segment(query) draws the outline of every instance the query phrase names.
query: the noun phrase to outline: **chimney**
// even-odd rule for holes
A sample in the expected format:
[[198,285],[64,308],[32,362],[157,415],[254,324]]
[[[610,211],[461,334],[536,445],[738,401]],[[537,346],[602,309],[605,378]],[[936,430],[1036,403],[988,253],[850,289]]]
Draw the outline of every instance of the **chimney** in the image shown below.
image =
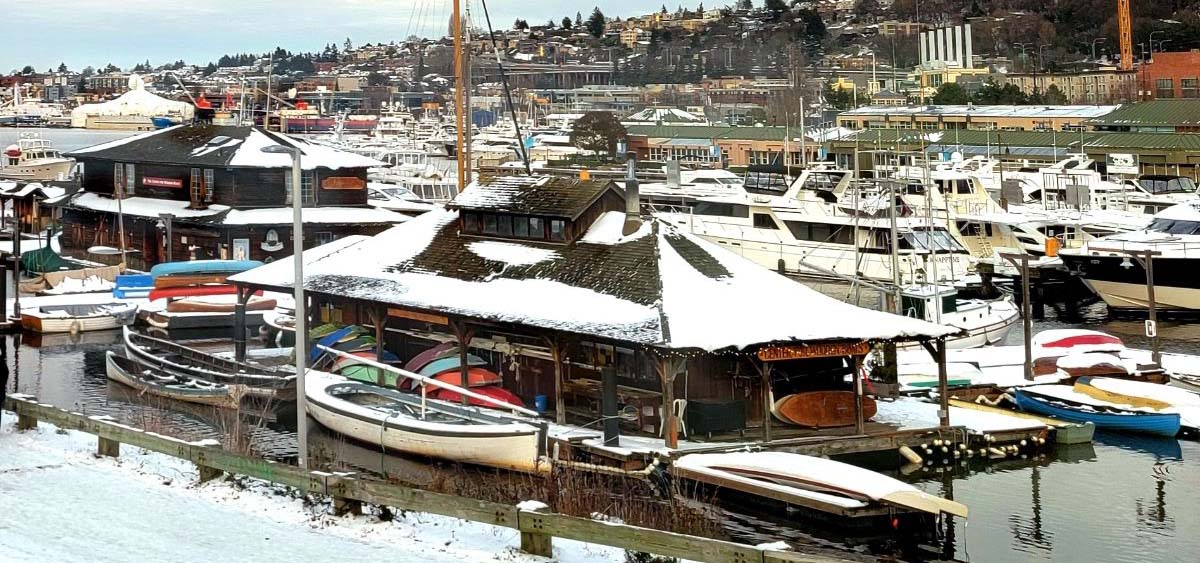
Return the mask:
[[622,231],[624,236],[630,235],[637,231],[641,225],[640,200],[640,193],[638,183],[636,176],[636,154],[630,151],[627,156],[627,171],[625,187],[626,209],[626,217]]

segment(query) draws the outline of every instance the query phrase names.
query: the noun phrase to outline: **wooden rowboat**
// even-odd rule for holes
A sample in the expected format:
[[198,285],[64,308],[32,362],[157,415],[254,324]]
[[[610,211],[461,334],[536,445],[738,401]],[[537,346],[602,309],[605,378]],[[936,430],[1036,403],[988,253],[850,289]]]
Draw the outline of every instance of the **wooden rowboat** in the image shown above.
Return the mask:
[[200,285],[217,284],[226,284],[227,274],[179,274],[156,277],[153,282],[155,289],[165,289],[181,287],[188,287]]
[[1193,393],[1200,393],[1200,376],[1176,373],[1170,373],[1170,385],[1174,387],[1183,389]]
[[124,333],[126,354],[132,359],[165,373],[181,375],[223,384],[237,384],[246,386],[245,394],[252,397],[290,400],[295,397],[296,378],[292,371],[259,366],[213,355],[170,341],[149,336],[133,331],[126,327]]
[[174,374],[159,373],[140,363],[108,351],[106,355],[106,374],[109,379],[136,389],[142,393],[181,401],[234,409],[238,408],[245,391],[244,386],[221,384]]
[[855,466],[827,459],[783,452],[741,452],[713,454],[691,454],[680,457],[672,463],[670,470],[673,475],[698,482],[843,516],[875,515],[880,513],[879,508],[893,507],[935,515],[947,514],[967,518],[969,509],[962,504],[925,493],[901,481]]
[[[236,309],[236,303],[207,300],[198,298],[185,298],[169,302],[166,307],[166,312],[177,313],[234,313]],[[269,311],[276,308],[276,300],[263,297],[251,297],[246,305],[246,311]]]
[[308,413],[322,425],[341,434],[391,451],[525,472],[540,472],[550,469],[545,459],[546,427],[534,421],[457,405],[391,389],[352,381],[336,375],[310,370],[306,374],[305,389]]
[[24,309],[21,313],[21,324],[25,329],[41,333],[73,333],[115,329],[133,320],[136,314],[137,306],[133,304],[119,303],[92,305],[47,305],[36,308]]
[[1181,416],[1177,413],[1162,413],[1145,410],[1140,410],[1093,398],[1064,385],[1038,385],[1014,389],[1013,394],[1016,404],[1020,410],[1077,423],[1092,422],[1098,429],[1174,437],[1181,429]]
[[[855,424],[855,394],[851,391],[835,391],[814,391],[789,395],[776,402],[772,411],[782,421],[801,426],[817,428],[848,426]],[[863,419],[868,420],[876,414],[877,408],[875,401],[869,397],[863,397]]]

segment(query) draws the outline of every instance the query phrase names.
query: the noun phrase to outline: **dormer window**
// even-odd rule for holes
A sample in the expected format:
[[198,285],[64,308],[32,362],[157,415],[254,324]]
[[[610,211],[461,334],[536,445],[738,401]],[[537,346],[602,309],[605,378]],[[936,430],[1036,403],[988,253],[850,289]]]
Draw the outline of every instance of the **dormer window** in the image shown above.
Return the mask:
[[[548,240],[560,242],[565,241],[565,220],[548,220],[543,218],[523,215],[513,215],[497,213],[487,213],[464,211],[462,215],[461,229],[464,234],[492,236],[516,239],[541,241]],[[547,231],[548,226],[552,229],[557,229],[557,233]]]

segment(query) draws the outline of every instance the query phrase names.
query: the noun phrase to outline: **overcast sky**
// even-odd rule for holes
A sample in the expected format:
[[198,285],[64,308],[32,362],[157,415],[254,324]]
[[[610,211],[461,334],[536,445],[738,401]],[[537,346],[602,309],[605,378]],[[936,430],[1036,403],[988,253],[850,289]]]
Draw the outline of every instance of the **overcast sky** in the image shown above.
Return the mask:
[[[349,36],[354,44],[399,41],[410,35],[444,35],[448,27],[452,0],[79,0],[29,1],[13,0],[4,12],[4,47],[0,52],[0,74],[30,64],[40,71],[64,62],[75,71],[87,66],[102,67],[110,62],[124,68],[148,59],[155,65],[182,59],[190,63],[206,63],[226,53],[265,52],[279,46],[291,51],[317,51],[330,41],[340,44]],[[488,4],[494,28],[508,28],[518,16],[535,24],[581,12],[585,20],[595,4],[609,17],[627,15],[658,8],[662,4],[631,0],[594,0],[585,3],[565,3],[541,0],[494,0]],[[484,25],[480,0],[463,0],[464,9],[469,5],[477,25]]]

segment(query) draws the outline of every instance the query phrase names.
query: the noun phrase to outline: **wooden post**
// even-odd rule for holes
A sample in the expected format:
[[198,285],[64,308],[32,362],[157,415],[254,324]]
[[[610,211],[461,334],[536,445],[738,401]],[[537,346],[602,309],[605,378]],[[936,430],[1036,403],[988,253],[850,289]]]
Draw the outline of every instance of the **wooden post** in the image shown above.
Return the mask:
[[327,489],[331,497],[332,503],[332,511],[335,516],[342,516],[347,514],[358,515],[362,515],[362,502],[358,500],[344,497],[346,489],[353,488],[354,482],[353,472],[338,472],[327,478]]
[[[387,319],[387,312],[385,308],[376,307],[368,310],[368,313],[374,327],[376,343],[376,361],[384,363],[384,331]],[[385,387],[386,377],[384,370],[377,370],[377,384]]]
[[674,408],[674,381],[679,369],[679,360],[671,360],[660,354],[650,353],[652,359],[656,360],[653,364],[660,378],[662,394],[663,419],[661,423],[663,427],[663,434],[666,446],[673,449],[678,447],[678,422]]
[[520,534],[520,541],[521,551],[532,555],[549,558],[553,556],[552,536],[538,531],[544,529],[542,518],[537,517],[536,513],[548,513],[550,508],[544,506],[521,508],[518,514],[518,519],[528,517],[532,522],[531,531],[524,531],[525,526],[519,526],[522,530]]
[[564,398],[563,383],[564,385],[562,368],[563,358],[563,342],[557,335],[552,338],[547,338],[554,365],[554,386],[555,418],[557,424],[566,424],[566,408]]
[[1020,269],[1022,280],[1022,307],[1025,359],[1024,376],[1027,381],[1034,381],[1032,353],[1032,315],[1031,296],[1029,282],[1029,255],[1001,254],[1001,257]]
[[949,406],[948,379],[946,356],[946,341],[944,337],[938,339],[937,344],[938,381],[939,397],[939,422],[941,427],[950,427]]
[[763,409],[763,441],[770,442],[772,438],[772,408],[770,378],[770,373],[772,368],[769,362],[762,361],[756,364],[761,377]]
[[204,483],[222,477],[224,472],[221,470],[201,465],[198,466],[199,474],[199,482]]
[[112,440],[102,437],[98,437],[98,455],[110,457],[119,457],[119,448],[120,444],[118,441]]
[[[454,331],[459,347],[460,373],[460,386],[465,389],[469,388],[469,373],[468,348],[473,337],[473,332],[464,321],[451,321],[451,327]],[[468,405],[468,397],[464,394],[459,397],[462,405]]]
[[38,422],[36,416],[18,411],[18,416],[16,425],[16,429],[19,431],[33,430],[37,428],[37,424]]
[[863,357],[857,355],[853,357],[853,386],[855,398],[855,432],[860,435],[865,433],[865,423],[863,413],[863,400],[864,394],[862,378],[862,361]]
[[234,332],[233,336],[235,348],[235,359],[240,362],[245,361],[246,357],[246,310],[248,301],[252,293],[249,287],[243,286],[238,286],[235,308],[235,317]]

